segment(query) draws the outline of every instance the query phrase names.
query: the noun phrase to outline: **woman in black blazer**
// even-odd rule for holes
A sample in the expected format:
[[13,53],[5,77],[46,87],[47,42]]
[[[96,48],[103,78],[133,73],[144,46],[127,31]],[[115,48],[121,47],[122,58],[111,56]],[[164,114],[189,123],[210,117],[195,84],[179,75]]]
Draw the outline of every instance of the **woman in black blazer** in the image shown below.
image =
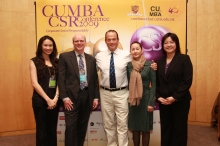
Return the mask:
[[167,33],[162,39],[162,49],[164,53],[164,57],[158,61],[157,82],[157,86],[156,97],[160,107],[161,134],[161,146],[187,146],[187,128],[188,116],[190,105],[191,95],[189,91],[190,85],[191,87],[192,81],[193,71],[192,64],[188,55],[181,54],[179,40],[176,34],[172,33]]

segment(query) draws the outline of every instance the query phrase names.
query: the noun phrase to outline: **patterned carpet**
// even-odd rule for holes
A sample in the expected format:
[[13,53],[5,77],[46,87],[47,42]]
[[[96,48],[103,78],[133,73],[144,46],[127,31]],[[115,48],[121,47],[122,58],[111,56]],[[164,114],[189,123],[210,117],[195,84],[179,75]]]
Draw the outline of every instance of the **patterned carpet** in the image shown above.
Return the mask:
[[[189,124],[188,133],[188,146],[220,146],[220,141],[218,141],[217,135],[217,131],[215,128],[206,126],[190,125]],[[8,136],[0,137],[0,146],[35,146],[35,134],[30,134],[28,135],[10,136]]]

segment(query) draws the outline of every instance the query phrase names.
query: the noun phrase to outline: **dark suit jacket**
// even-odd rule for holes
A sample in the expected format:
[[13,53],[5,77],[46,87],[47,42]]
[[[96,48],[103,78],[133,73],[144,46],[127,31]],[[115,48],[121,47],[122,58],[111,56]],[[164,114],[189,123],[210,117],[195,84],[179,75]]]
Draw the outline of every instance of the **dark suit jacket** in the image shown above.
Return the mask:
[[189,91],[190,86],[191,88],[193,72],[192,64],[188,55],[180,54],[175,54],[167,70],[166,75],[165,73],[166,57],[163,57],[159,62],[158,60],[157,80],[157,85],[156,96],[157,100],[160,97],[166,98],[171,96],[177,100],[178,101],[182,102],[186,102],[191,100],[191,95]]
[[[80,87],[79,71],[78,64],[76,56],[75,51],[70,51],[72,52],[67,52],[60,54],[59,59],[58,78],[58,83],[60,98],[62,99],[68,97],[70,98],[73,103],[73,106],[77,105],[77,100]],[[92,105],[95,98],[99,99],[100,97],[98,83],[98,77],[96,67],[96,62],[95,58],[85,53],[84,52],[85,56],[86,64],[87,78],[89,94],[89,98],[91,109],[92,111]]]

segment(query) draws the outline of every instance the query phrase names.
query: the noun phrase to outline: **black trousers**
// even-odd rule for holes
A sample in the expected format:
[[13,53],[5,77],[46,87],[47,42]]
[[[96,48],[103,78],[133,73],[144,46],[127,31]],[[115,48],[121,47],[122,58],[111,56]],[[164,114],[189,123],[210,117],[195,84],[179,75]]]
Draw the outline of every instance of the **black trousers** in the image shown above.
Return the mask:
[[57,146],[57,125],[59,108],[57,105],[57,107],[51,110],[47,109],[47,107],[33,107],[34,114],[36,123],[36,146]]
[[175,102],[171,105],[164,105],[160,104],[160,112],[161,132],[161,146],[187,146],[188,125],[188,115],[190,106],[190,102]]
[[88,123],[88,122],[90,115],[90,110],[89,97],[88,90],[84,91],[80,91],[78,95],[77,105],[70,111],[66,110],[66,109],[64,110],[65,116],[66,127],[65,134],[65,146],[83,146],[86,134]]

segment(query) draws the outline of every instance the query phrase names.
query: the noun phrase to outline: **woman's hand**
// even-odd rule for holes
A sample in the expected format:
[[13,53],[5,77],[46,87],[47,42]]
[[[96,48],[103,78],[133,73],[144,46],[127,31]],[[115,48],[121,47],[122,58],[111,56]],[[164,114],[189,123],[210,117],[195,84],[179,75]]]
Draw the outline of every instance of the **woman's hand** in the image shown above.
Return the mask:
[[148,112],[153,112],[154,108],[153,106],[148,106],[147,108]]
[[169,105],[176,101],[172,96],[170,97],[165,98],[167,99],[160,97],[159,96],[158,101],[162,102],[160,103],[164,105]]
[[51,99],[48,99],[47,101],[48,109],[53,109],[56,105],[55,101]]
[[165,99],[168,100],[170,103],[171,104],[176,101],[172,96]]
[[53,99],[53,100],[55,103],[56,104],[57,104],[58,98],[60,96],[56,95],[55,96]]
[[171,104],[167,99],[160,97],[159,96],[158,101],[162,103],[160,104],[166,105],[170,105]]

